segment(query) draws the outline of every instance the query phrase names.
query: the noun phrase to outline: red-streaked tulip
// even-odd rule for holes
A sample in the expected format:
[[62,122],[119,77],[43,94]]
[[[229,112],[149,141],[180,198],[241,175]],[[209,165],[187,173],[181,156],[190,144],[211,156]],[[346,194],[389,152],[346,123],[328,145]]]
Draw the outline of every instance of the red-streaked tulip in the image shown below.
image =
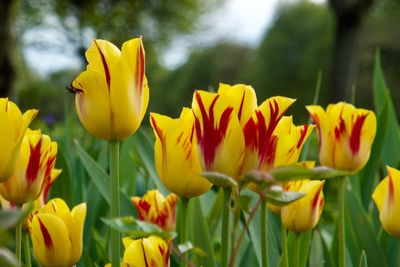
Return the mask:
[[29,229],[34,252],[38,261],[45,267],[71,267],[79,261],[82,253],[82,243],[83,227],[86,214],[86,204],[82,203],[70,210],[66,203],[61,199],[52,199],[48,203],[33,216],[29,222]]
[[137,210],[139,217],[139,219],[145,221],[153,223],[165,230],[170,230],[174,231],[176,224],[175,216],[176,212],[176,205],[179,198],[174,194],[169,194],[166,198],[157,190],[151,190],[146,192],[146,193],[142,198],[138,197],[132,197],[131,200]]
[[322,189],[325,181],[317,181],[302,180],[289,183],[286,188],[287,191],[294,191],[299,192],[307,194],[302,198],[281,208],[281,220],[283,225],[288,229],[297,233],[300,233],[309,230],[313,229],[317,224],[320,218],[323,209],[324,203],[324,197]]
[[149,90],[145,73],[145,54],[142,41],[142,38],[135,38],[124,43],[121,51],[110,42],[103,40],[94,40],[86,53],[86,57],[88,61],[87,69],[78,76],[73,82],[71,88],[76,94],[76,108],[80,121],[91,134],[97,137],[107,140],[121,140],[126,138],[135,132],[139,127],[146,111],[149,99]]
[[[276,157],[277,153],[277,148],[279,137],[275,132],[278,125],[287,109],[293,104],[295,100],[289,98],[277,96],[278,97],[272,97],[263,102],[254,112],[251,118],[246,123],[243,128],[246,147],[245,156],[242,167],[242,173],[245,173],[251,170],[256,169],[264,171],[273,167],[277,167]],[[280,132],[286,132],[286,138],[293,139],[296,137],[300,147],[309,133],[308,128],[303,130],[298,134],[299,130],[290,123],[288,118],[282,125]],[[290,130],[294,128],[296,133],[291,136]],[[279,141],[280,147],[283,147],[284,143]],[[291,147],[293,142],[289,142]],[[297,144],[295,149],[297,150]],[[280,153],[284,151],[279,151]]]
[[28,129],[22,141],[18,159],[13,175],[6,181],[0,184],[0,194],[7,200],[20,206],[25,203],[37,199],[48,182],[47,180],[51,180],[51,175],[54,168],[57,152],[57,143],[51,141],[50,136],[42,134],[40,130],[33,131]]
[[394,168],[387,166],[388,176],[383,179],[376,188],[372,196],[379,211],[379,217],[383,227],[390,234],[400,238],[400,222],[399,218],[400,212],[400,171]]
[[233,107],[229,102],[227,98],[220,94],[201,91],[196,91],[193,96],[192,109],[195,116],[195,126],[196,140],[202,169],[206,171],[214,171],[222,173],[238,179],[240,174],[240,169],[244,154],[244,138],[238,117],[234,111]]
[[154,148],[156,169],[161,180],[169,190],[181,197],[188,198],[194,197],[202,194],[209,190],[211,183],[203,177],[199,176],[201,172],[201,168],[195,140],[194,127],[194,116],[190,109],[184,108],[179,118],[175,119],[158,114],[152,113],[150,119],[156,138]]
[[[157,236],[150,236],[147,238],[145,238],[134,240],[130,238],[124,238],[123,242],[125,249],[123,260],[120,266],[123,267],[141,267],[145,266],[164,267],[169,267],[170,248],[167,242]],[[111,263],[104,266],[107,267],[111,267]]]
[[26,130],[31,122],[36,116],[38,111],[34,109],[29,110],[22,114],[18,107],[11,101],[6,98],[0,98],[0,123],[1,127],[0,144],[1,149],[0,158],[0,182],[3,182],[12,176],[18,157],[21,143]]
[[376,133],[376,117],[373,111],[362,109],[356,109],[353,105],[342,102],[335,104],[329,104],[325,112],[320,106],[306,106],[307,109],[317,126],[319,141],[319,158],[321,165],[328,166],[340,170],[356,172],[363,168],[369,159],[371,147]]

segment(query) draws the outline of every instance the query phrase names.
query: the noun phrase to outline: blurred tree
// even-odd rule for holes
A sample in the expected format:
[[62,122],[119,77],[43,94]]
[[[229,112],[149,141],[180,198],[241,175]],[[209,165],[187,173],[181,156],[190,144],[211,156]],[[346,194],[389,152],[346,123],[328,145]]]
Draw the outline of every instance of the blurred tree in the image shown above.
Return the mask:
[[321,95],[321,103],[326,103],[325,85],[329,80],[331,57],[333,34],[333,19],[328,9],[323,5],[314,4],[307,1],[302,1],[297,3],[282,5],[277,12],[275,20],[272,25],[266,32],[265,36],[255,54],[254,59],[245,70],[245,81],[253,85],[257,92],[259,102],[273,95],[284,95],[289,97],[296,98],[298,102],[290,109],[290,114],[297,113],[296,118],[301,119],[307,116],[304,106],[312,101],[318,72],[320,70],[324,73],[323,86]]
[[367,15],[368,11],[375,1],[376,0],[329,0],[330,6],[334,12],[336,24],[336,31],[335,35],[333,59],[332,74],[332,98],[336,101],[343,100],[350,101],[351,95],[351,89],[355,84],[355,76],[357,72],[357,54],[355,49],[357,45],[360,35],[363,21]]
[[13,49],[15,42],[14,33],[13,29],[16,15],[17,0],[2,0],[0,3],[0,69],[0,97],[7,97],[10,93],[14,85],[15,81],[15,71],[13,59],[13,55],[15,52]]

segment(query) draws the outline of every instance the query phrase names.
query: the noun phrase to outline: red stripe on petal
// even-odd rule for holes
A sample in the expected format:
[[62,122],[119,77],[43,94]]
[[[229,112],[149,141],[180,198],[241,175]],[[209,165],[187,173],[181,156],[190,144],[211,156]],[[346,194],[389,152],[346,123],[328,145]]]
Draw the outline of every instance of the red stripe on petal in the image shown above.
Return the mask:
[[144,85],[145,69],[145,57],[143,45],[141,39],[140,42],[137,53],[136,62],[135,85],[135,90],[137,90],[140,96],[142,94]]
[[246,90],[245,92],[244,90],[240,105],[238,113],[238,117],[240,121],[241,120],[242,112],[245,99]]
[[213,162],[215,158],[218,148],[221,144],[226,134],[229,124],[233,110],[233,107],[227,107],[223,112],[219,121],[219,125],[216,125],[214,114],[214,107],[220,95],[215,95],[215,96],[209,108],[208,115],[207,113],[202,99],[200,94],[196,91],[195,96],[196,101],[199,107],[203,123],[201,128],[201,123],[199,118],[195,116],[195,122],[196,134],[202,156],[207,170],[210,170]]
[[41,149],[42,139],[40,138],[37,144],[33,146],[34,145],[30,144],[30,155],[26,172],[26,179],[28,183],[29,184],[35,181],[38,175],[38,174],[40,167]]
[[44,241],[46,248],[51,248],[53,247],[53,243],[50,235],[47,229],[40,219],[38,217],[38,220],[40,228]]
[[388,172],[388,191],[389,203],[392,204],[394,199],[394,190],[393,179],[390,172]]
[[322,192],[323,184],[322,184],[315,194],[313,199],[312,202],[312,207],[311,205],[312,211],[315,211],[318,207],[319,204],[321,204],[321,199],[323,198],[320,198],[321,192]]
[[305,124],[307,125],[303,125],[303,129],[302,127],[300,137],[299,139],[296,147],[298,149],[300,149],[300,148],[305,140],[306,134],[307,134],[309,125]]
[[94,42],[97,48],[101,58],[102,64],[104,69],[105,75],[107,86],[107,87],[110,93],[110,78],[111,80],[109,68],[105,57],[101,49],[96,40],[94,40]]
[[352,131],[350,136],[349,141],[350,148],[353,154],[353,155],[358,153],[360,145],[361,133],[362,128],[364,124],[366,118],[368,114],[365,114],[357,116],[355,123],[354,123]]

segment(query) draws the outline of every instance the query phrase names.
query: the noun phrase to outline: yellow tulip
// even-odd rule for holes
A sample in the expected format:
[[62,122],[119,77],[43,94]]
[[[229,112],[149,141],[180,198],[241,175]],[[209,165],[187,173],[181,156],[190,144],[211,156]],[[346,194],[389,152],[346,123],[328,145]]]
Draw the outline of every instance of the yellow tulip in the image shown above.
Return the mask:
[[[130,238],[124,238],[123,242],[125,249],[123,260],[120,266],[123,267],[141,267],[145,266],[160,267],[169,267],[169,260],[170,250],[169,246],[166,241],[157,236],[149,236],[151,237],[134,240]],[[111,267],[111,263],[104,266],[107,267]]]
[[75,99],[78,116],[81,122],[88,131],[95,136],[107,140],[121,140],[126,138],[135,132],[139,127],[146,111],[149,99],[149,90],[145,73],[145,55],[142,38],[135,38],[124,43],[122,47],[121,51],[110,42],[103,40],[94,40],[86,53],[86,57],[89,63],[85,71],[80,74],[72,83],[71,90],[77,94]]
[[313,229],[317,224],[320,218],[323,209],[324,203],[324,197],[322,189],[323,189],[324,181],[316,181],[303,180],[299,181],[296,181],[289,183],[286,189],[288,191],[294,191],[299,192],[307,194],[302,198],[281,208],[281,220],[283,225],[288,229],[297,233],[300,233],[309,230]]
[[140,220],[142,220],[153,223],[165,230],[170,230],[174,231],[176,224],[175,218],[176,210],[176,205],[179,198],[174,194],[169,194],[166,198],[157,190],[151,190],[146,192],[146,194],[142,198],[138,197],[132,197],[131,200],[135,206],[137,210]]
[[79,261],[82,253],[82,243],[83,227],[86,214],[86,204],[83,203],[75,207],[71,211],[65,202],[61,199],[52,199],[48,203],[33,216],[29,222],[29,230],[32,241],[33,249],[37,259],[43,267],[71,267]]
[[28,128],[22,142],[18,159],[13,175],[7,180],[0,184],[0,194],[7,200],[18,205],[21,205],[28,202],[28,201],[37,199],[41,193],[46,182],[45,179],[50,179],[50,176],[55,164],[57,149],[57,142],[52,142],[49,136],[41,134],[40,130],[33,131]]
[[28,110],[23,115],[17,106],[6,98],[0,98],[0,123],[1,127],[0,144],[1,149],[0,158],[0,183],[11,177],[14,171],[15,166],[20,148],[20,146],[26,130],[31,122],[36,116],[38,111],[34,109]]
[[202,172],[196,146],[194,130],[194,116],[190,109],[184,108],[179,118],[175,119],[158,114],[152,113],[150,119],[156,138],[154,149],[155,155],[155,163],[158,174],[162,181],[169,190],[181,197],[188,198],[194,197],[202,194],[209,190],[211,183],[203,177],[197,175]]
[[308,106],[306,107],[317,127],[319,139],[319,160],[322,165],[331,167],[340,170],[355,172],[359,171],[368,161],[372,144],[376,133],[376,117],[373,111],[362,109],[356,109],[353,105],[342,102],[335,104],[329,104],[325,112],[320,106]]
[[203,170],[208,171],[214,171],[222,173],[238,179],[245,149],[244,138],[241,126],[236,112],[230,102],[228,97],[224,97],[224,95],[202,91],[196,91],[193,97],[192,108],[195,118],[195,127],[196,139],[200,161]]
[[380,214],[379,217],[383,227],[387,232],[399,238],[400,238],[400,223],[399,219],[400,209],[400,200],[399,196],[400,182],[400,171],[391,167],[387,166],[388,176],[383,179],[376,188],[372,196],[378,209]]

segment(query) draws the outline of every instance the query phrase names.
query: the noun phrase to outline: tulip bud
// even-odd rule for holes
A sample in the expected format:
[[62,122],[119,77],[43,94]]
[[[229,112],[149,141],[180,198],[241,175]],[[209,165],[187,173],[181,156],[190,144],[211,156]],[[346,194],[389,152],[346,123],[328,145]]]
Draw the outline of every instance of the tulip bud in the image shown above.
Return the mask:
[[309,230],[313,229],[317,224],[320,218],[323,209],[324,203],[324,197],[322,189],[323,189],[324,181],[319,181],[315,180],[313,181],[304,180],[292,182],[288,187],[286,191],[294,191],[299,192],[307,194],[298,200],[281,208],[281,220],[283,225],[288,229],[297,233],[300,233]]
[[[123,242],[125,249],[123,260],[120,267],[138,266],[169,267],[169,262],[170,250],[169,246],[166,241],[157,236],[149,236],[151,237],[134,240],[130,238],[124,238]],[[111,267],[111,263],[104,266],[107,267]]]
[[379,217],[383,227],[390,234],[400,238],[400,223],[399,219],[400,209],[400,200],[399,196],[400,182],[400,171],[391,167],[387,166],[388,176],[383,179],[376,188],[372,196],[379,211]]
[[154,147],[155,161],[157,172],[161,180],[169,190],[181,197],[188,198],[194,197],[202,194],[209,190],[211,183],[203,177],[199,176],[201,172],[201,168],[196,146],[194,130],[194,116],[190,109],[184,108],[179,119],[172,119],[166,116],[152,113],[150,119],[156,138]]
[[0,137],[0,145],[1,149],[0,158],[0,183],[11,177],[14,171],[15,165],[17,161],[22,140],[26,130],[31,122],[36,116],[38,111],[33,109],[26,111],[23,115],[17,106],[6,98],[0,98],[0,124],[2,129]]
[[22,141],[21,148],[19,152],[18,160],[13,175],[8,180],[0,184],[0,194],[7,200],[20,206],[28,201],[37,199],[41,193],[45,185],[49,179],[54,168],[57,151],[57,142],[52,142],[49,136],[41,134],[40,130],[33,131],[28,129]]
[[356,172],[363,168],[369,159],[371,147],[376,133],[376,117],[373,111],[362,109],[356,109],[353,105],[342,102],[335,104],[329,104],[325,112],[320,106],[308,106],[306,107],[317,127],[319,139],[319,160],[322,165],[341,170]]
[[78,116],[84,127],[94,136],[107,140],[123,140],[135,132],[139,127],[146,111],[149,99],[149,90],[145,73],[145,54],[141,37],[127,41],[123,45],[121,51],[110,42],[103,40],[94,40],[86,53],[86,57],[89,63],[85,71],[80,74],[73,82],[70,90],[76,93],[75,103]]
[[71,267],[79,261],[82,253],[82,243],[83,227],[86,214],[86,204],[84,203],[74,207],[71,211],[65,202],[61,199],[53,199],[29,219],[29,230],[32,241],[33,250],[38,261],[45,267]]
[[175,215],[176,205],[179,198],[174,194],[169,194],[166,199],[158,190],[149,190],[142,198],[138,197],[132,197],[131,199],[137,210],[140,220],[150,222],[157,225],[165,230],[170,230],[174,231],[176,226]]

